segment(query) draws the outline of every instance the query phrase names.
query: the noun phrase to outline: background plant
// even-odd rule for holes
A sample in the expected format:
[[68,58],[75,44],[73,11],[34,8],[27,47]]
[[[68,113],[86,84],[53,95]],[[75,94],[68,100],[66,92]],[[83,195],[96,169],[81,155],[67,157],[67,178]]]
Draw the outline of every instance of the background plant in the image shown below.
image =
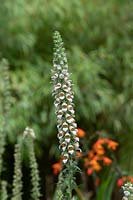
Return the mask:
[[8,196],[7,187],[7,182],[6,181],[2,181],[1,184],[1,195],[0,196],[2,200],[7,200]]
[[14,160],[14,173],[13,180],[12,195],[11,200],[21,200],[22,198],[22,166],[21,162],[22,164],[21,149],[21,145],[22,144],[18,143],[15,145]]
[[0,183],[1,181],[1,177],[3,162],[3,156],[5,148],[6,139],[9,129],[9,120],[10,104],[11,104],[10,99],[11,96],[10,91],[10,79],[9,70],[8,61],[6,59],[2,59],[0,62],[0,70],[1,78],[0,82],[1,88],[0,92],[1,96],[0,103]]
[[31,197],[32,200],[39,200],[41,195],[40,190],[40,180],[38,166],[35,155],[34,148],[34,142],[33,140],[35,139],[35,135],[34,130],[28,127],[27,127],[24,132],[24,137],[26,137],[25,140],[27,140],[27,145],[29,157],[30,168],[31,172],[30,171],[31,177],[31,182],[32,188],[30,193]]

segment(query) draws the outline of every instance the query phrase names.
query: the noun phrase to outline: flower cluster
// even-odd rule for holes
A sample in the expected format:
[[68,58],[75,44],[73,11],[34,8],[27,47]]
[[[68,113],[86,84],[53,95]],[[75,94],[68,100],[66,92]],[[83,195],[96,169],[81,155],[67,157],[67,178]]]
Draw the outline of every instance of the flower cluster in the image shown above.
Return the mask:
[[116,184],[117,184],[118,187],[121,187],[123,185],[127,182],[131,182],[133,185],[133,177],[131,176],[122,176],[122,177],[118,179]]
[[126,183],[122,186],[122,187],[124,195],[123,200],[129,200],[133,199],[133,184],[129,182],[128,182]]
[[62,38],[61,38],[60,34],[56,31],[54,34],[54,46],[55,46],[54,50],[54,54],[53,65],[54,69],[52,71],[52,77],[51,77],[54,84],[53,94],[55,98],[55,102],[54,103],[56,111],[55,112],[57,116],[57,120],[58,126],[57,124],[58,133],[58,137],[60,145],[59,148],[61,149],[62,155],[62,161],[65,165],[69,159],[70,158],[74,158],[76,154],[76,151],[80,151],[79,146],[79,138],[77,135],[78,130],[77,129],[77,125],[75,121],[73,98],[74,98],[74,94],[71,88],[72,88],[72,83],[69,77],[67,60],[64,47],[63,46]]
[[[85,169],[87,169],[87,174],[90,175],[95,171],[97,172],[101,170],[103,166],[107,166],[111,165],[111,164],[113,160],[108,156],[108,152],[109,153],[116,150],[118,146],[118,143],[108,138],[98,138],[94,144],[93,144],[91,149],[87,152],[87,157],[85,152],[77,152],[77,156],[79,160],[82,160],[84,165]],[[57,175],[61,170],[62,166],[62,165],[61,161],[57,161],[59,162],[53,164],[52,166],[53,170],[53,174]],[[79,128],[78,129],[78,134],[77,132],[78,137],[82,138],[84,137],[86,133],[83,129]],[[109,152],[110,150],[111,152]]]
[[112,159],[107,156],[106,155],[106,151],[109,150],[114,150],[112,151],[116,150],[116,149],[118,145],[118,143],[110,139],[106,138],[99,138],[93,145],[91,150],[88,153],[87,157],[84,158],[84,167],[87,168],[87,174],[90,175],[95,171],[97,172],[101,170],[102,169],[102,165],[104,166],[108,166],[112,163]]

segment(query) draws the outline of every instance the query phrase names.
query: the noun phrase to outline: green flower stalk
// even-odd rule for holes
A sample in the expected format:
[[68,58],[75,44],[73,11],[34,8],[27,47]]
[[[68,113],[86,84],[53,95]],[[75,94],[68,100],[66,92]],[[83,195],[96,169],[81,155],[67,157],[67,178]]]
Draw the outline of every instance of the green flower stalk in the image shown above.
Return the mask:
[[1,113],[0,120],[0,175],[1,177],[2,169],[3,159],[2,157],[4,152],[5,140],[7,134],[9,121],[9,117],[10,103],[10,96],[11,98],[10,89],[9,72],[9,67],[8,63],[6,59],[2,59],[2,61],[0,63],[0,75],[1,73],[0,92],[2,97],[0,103],[0,115]]
[[3,200],[7,200],[8,199],[7,186],[7,182],[6,181],[2,181],[1,184],[1,194],[0,199]]
[[39,175],[38,166],[35,155],[34,148],[34,141],[33,141],[35,137],[35,133],[34,133],[33,129],[27,127],[24,132],[24,137],[28,137],[27,145],[28,145],[29,158],[30,162],[31,176],[31,182],[32,186],[31,193],[31,199],[34,200],[39,200],[40,196],[41,196],[40,189],[40,179]]
[[5,137],[3,129],[0,127],[1,128],[0,133],[0,183],[1,181],[1,177],[2,169],[3,161],[3,157],[5,142]]
[[124,195],[122,199],[123,200],[133,200],[133,184],[130,183],[130,182],[126,182],[128,183],[125,183],[122,187]]
[[54,104],[55,106],[55,111],[57,118],[57,124],[58,134],[57,136],[59,140],[59,148],[61,152],[61,154],[63,165],[63,169],[59,177],[58,188],[61,188],[61,191],[56,193],[60,193],[60,198],[57,194],[58,197],[54,198],[61,199],[66,199],[70,200],[72,197],[72,191],[75,185],[75,180],[74,175],[78,168],[77,167],[77,151],[81,151],[79,147],[79,139],[77,135],[78,130],[77,129],[77,124],[75,120],[75,115],[74,106],[73,102],[74,94],[72,90],[72,84],[68,70],[67,57],[66,59],[65,48],[64,50],[62,39],[59,33],[60,32],[55,31],[53,38],[54,42],[54,51],[53,66],[52,75],[51,79],[52,79],[54,85],[53,94],[55,98]]
[[15,149],[14,158],[15,162],[14,160],[14,169],[13,184],[12,196],[11,200],[22,200],[22,178],[21,163],[21,147],[20,143],[19,143],[15,145]]
[[2,68],[2,72],[1,73],[3,77],[2,76],[3,82],[3,98],[4,96],[3,101],[3,113],[5,120],[6,126],[7,124],[7,123],[9,116],[9,114],[11,102],[10,98],[11,99],[10,84],[10,80],[9,69],[9,65],[7,60],[6,59],[2,59],[1,64],[0,64]]

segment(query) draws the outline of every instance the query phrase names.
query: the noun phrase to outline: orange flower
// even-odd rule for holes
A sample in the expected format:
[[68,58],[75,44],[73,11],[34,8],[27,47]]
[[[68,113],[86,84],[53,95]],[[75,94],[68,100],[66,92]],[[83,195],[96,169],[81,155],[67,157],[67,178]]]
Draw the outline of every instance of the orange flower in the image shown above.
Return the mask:
[[102,168],[98,162],[97,164],[93,165],[93,170],[98,171],[100,171]]
[[124,184],[123,178],[121,178],[117,180],[117,186],[120,187]]
[[101,144],[97,144],[96,146],[96,142],[93,147],[94,148],[96,153],[100,155],[102,155],[106,152],[105,151],[102,145]]
[[83,129],[78,128],[78,135],[77,133],[78,137],[80,137],[81,138],[85,136],[86,133],[85,132]]
[[94,151],[92,150],[91,149],[88,153],[89,158],[92,159],[94,156]]
[[130,182],[133,184],[133,177],[129,177]]
[[[105,153],[106,153],[105,150],[107,150],[107,147],[112,150],[115,150],[117,148],[118,144],[118,143],[110,139],[106,138],[99,138],[93,145],[91,150],[88,151],[88,157],[85,157],[84,160],[84,167],[87,168],[89,167],[88,172],[86,173],[91,174],[90,169],[92,170],[99,171],[101,170],[103,165],[108,166],[114,161],[108,157],[107,157]],[[100,161],[102,161],[102,165],[101,166]],[[105,143],[105,147],[104,145]]]
[[62,164],[60,163],[62,162],[58,162],[52,165],[53,170],[53,174],[56,175],[61,171]]
[[93,172],[94,171],[90,168],[87,169],[87,174],[90,176]]
[[124,182],[128,180],[128,177],[127,176],[123,176],[122,178]]
[[105,152],[104,148],[98,148],[97,150],[96,148],[96,153],[99,155],[104,155],[105,153]]
[[96,142],[95,144],[99,145],[100,144],[101,145],[105,143],[106,142],[105,138],[99,138]]
[[88,158],[84,158],[84,166],[85,168],[89,166],[89,159]]
[[112,162],[113,161],[109,158],[105,156],[102,158],[104,164],[107,166],[109,166]]
[[100,180],[101,179],[97,178],[95,180],[95,186],[99,186],[100,184]]
[[108,139],[107,141],[108,145],[108,148],[113,150],[117,150],[116,149],[119,144],[116,142],[112,140]]
[[95,159],[91,159],[93,160],[90,160],[89,164],[92,165],[93,165],[97,164],[97,160]]
[[101,169],[101,166],[100,165],[97,161],[97,160],[94,159],[90,161],[90,164],[93,170],[98,171],[102,170]]

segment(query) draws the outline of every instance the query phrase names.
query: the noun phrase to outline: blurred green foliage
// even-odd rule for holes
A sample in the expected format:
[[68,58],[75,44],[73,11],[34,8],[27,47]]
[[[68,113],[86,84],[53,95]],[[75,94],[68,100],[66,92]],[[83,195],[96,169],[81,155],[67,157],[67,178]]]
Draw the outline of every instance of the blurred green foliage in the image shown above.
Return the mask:
[[133,119],[132,115],[133,107],[133,83],[132,50],[132,10],[133,2],[130,0],[71,0],[29,0],[31,1],[23,0],[1,0],[0,7],[0,56],[7,58],[10,64],[12,96],[11,116],[10,123],[9,141],[14,143],[17,135],[21,134],[26,126],[31,126],[35,130],[38,142],[37,148],[38,157],[42,155],[45,147],[49,156],[54,155],[57,148],[56,129],[56,122],[53,104],[53,99],[51,96],[52,87],[50,78],[52,65],[52,55],[53,51],[52,36],[54,30],[59,30],[63,37],[66,46],[69,63],[69,68],[72,73],[71,76],[74,84],[76,116],[79,126],[83,128],[88,132],[88,136],[99,130],[105,130],[110,133],[120,141],[121,145],[121,152],[128,152],[121,157],[124,163],[129,155],[129,151],[132,147],[133,131]]

